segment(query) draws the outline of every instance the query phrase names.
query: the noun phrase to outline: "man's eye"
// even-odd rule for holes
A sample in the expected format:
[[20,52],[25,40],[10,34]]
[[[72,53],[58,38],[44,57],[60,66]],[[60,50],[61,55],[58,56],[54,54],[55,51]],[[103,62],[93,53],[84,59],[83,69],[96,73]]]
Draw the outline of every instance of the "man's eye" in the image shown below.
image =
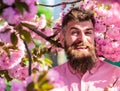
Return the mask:
[[84,34],[92,34],[92,31],[89,31]]
[[78,31],[74,31],[70,33],[73,35],[79,35],[79,32]]

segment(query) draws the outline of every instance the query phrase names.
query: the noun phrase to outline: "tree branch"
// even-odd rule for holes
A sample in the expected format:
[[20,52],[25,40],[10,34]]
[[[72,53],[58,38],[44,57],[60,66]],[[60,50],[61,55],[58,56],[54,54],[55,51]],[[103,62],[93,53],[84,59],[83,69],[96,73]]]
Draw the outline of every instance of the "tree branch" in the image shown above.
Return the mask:
[[53,5],[49,5],[41,4],[36,4],[39,5],[49,7],[54,7],[59,6],[65,4],[72,4],[80,2],[82,0],[75,0],[77,1],[68,2],[64,2]]
[[34,27],[30,24],[25,22],[21,22],[21,24],[29,29],[35,33],[40,36],[44,39],[52,44],[53,44],[58,47],[63,48],[63,47],[60,42],[59,44],[57,39],[56,41],[52,39],[58,32],[59,32],[61,31],[56,31],[55,35],[49,36],[47,36],[38,30],[37,29],[34,25]]
[[57,46],[58,47],[63,48],[61,44],[56,41],[52,40],[52,39],[41,32],[36,29],[30,28],[28,26],[28,28],[43,38],[47,41]]
[[29,75],[31,75],[32,67],[32,56],[29,50],[27,43],[24,41],[24,44],[28,54],[29,64],[29,68],[28,69]]
[[53,38],[57,35],[58,35],[59,32],[60,34],[61,28],[54,28],[52,29],[57,29],[54,33],[53,35],[49,36],[49,38]]

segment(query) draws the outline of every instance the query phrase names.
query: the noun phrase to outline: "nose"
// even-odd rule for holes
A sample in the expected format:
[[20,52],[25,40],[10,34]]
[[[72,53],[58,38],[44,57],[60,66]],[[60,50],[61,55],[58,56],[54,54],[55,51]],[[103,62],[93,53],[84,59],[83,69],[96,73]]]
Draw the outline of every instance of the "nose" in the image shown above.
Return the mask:
[[77,37],[75,41],[74,40],[74,45],[78,44],[82,44],[80,43],[84,44],[86,41],[86,37],[84,33],[79,33],[81,34],[77,35]]
[[86,37],[84,33],[83,32],[79,34],[77,38],[78,41],[85,42],[86,41]]

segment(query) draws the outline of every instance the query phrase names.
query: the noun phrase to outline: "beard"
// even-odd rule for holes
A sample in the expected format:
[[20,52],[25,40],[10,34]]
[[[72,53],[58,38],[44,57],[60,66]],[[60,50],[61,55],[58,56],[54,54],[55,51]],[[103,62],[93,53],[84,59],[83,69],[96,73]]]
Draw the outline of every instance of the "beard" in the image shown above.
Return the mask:
[[[69,61],[68,62],[73,69],[77,72],[82,72],[83,74],[87,71],[91,72],[89,71],[95,66],[96,60],[95,46],[91,44],[87,43],[79,43],[81,42],[74,43],[70,46],[69,47],[65,41],[65,50],[67,57]],[[75,48],[79,46],[87,46],[87,50],[89,50],[84,52],[79,50],[77,48]]]

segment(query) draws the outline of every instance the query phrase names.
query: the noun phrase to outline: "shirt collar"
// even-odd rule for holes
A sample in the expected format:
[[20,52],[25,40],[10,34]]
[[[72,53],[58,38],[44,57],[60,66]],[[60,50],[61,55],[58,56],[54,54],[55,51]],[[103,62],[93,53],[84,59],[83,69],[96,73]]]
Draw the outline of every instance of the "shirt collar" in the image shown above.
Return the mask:
[[[92,69],[90,72],[92,74],[96,72],[97,70],[101,65],[102,63],[103,65],[103,61],[101,59],[97,59],[97,61],[95,67],[93,68]],[[69,69],[72,74],[76,74],[81,76],[85,74],[83,74],[81,73],[76,71],[70,66],[69,62],[67,62],[68,69]],[[87,70],[87,72],[88,72],[88,71]]]

